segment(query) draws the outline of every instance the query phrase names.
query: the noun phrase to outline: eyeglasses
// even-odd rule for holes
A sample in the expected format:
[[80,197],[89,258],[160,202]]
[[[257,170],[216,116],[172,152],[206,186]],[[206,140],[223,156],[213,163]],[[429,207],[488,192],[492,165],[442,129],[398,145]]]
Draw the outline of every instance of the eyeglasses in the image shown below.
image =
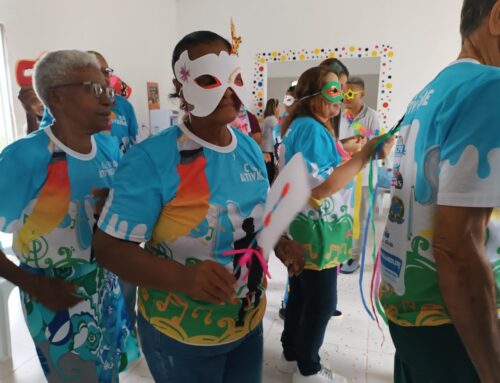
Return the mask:
[[104,94],[108,99],[113,100],[115,96],[115,89],[101,84],[97,82],[87,81],[85,82],[62,84],[51,87],[53,89],[64,87],[75,86],[84,86],[89,87],[94,94],[96,98],[100,98]]
[[101,71],[104,75],[106,77],[111,77],[109,76],[113,75],[114,71],[112,68],[108,67],[101,67]]

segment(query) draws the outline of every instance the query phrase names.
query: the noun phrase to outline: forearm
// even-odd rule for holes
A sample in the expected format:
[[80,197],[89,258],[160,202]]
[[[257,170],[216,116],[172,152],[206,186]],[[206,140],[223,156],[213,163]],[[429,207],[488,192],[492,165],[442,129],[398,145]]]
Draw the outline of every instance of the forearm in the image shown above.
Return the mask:
[[[464,245],[472,242],[471,240],[462,241],[461,246],[449,249],[437,243],[434,248],[434,253],[437,265],[439,285],[448,312],[481,378],[485,381],[496,382],[500,381],[500,341],[496,305],[496,287],[492,271],[485,258],[477,247]],[[456,261],[454,252],[476,252],[477,256],[473,257],[473,262]]]
[[166,291],[186,292],[185,280],[182,277],[186,267],[177,262],[155,256],[143,249],[137,244],[127,241],[114,238],[99,230],[98,230],[95,235],[93,244],[98,263],[110,270],[121,278],[133,284],[138,286]]
[[328,197],[344,188],[363,168],[368,161],[367,157],[363,151],[361,151],[353,155],[351,159],[344,164],[336,168],[326,181],[325,181],[319,186],[312,190],[312,197],[316,199],[322,199]]
[[4,278],[20,288],[21,290],[28,291],[30,290],[34,279],[32,274],[22,269],[9,260],[4,253],[0,250],[0,276]]

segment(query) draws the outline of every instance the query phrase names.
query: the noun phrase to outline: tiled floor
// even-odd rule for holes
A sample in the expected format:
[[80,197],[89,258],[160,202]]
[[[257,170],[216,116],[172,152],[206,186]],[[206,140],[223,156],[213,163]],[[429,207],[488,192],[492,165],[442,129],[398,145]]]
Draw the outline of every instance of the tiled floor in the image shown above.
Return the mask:
[[[349,382],[364,383],[392,383],[392,368],[394,349],[388,332],[384,324],[382,333],[363,310],[359,290],[359,273],[352,275],[340,275],[338,288],[339,292],[339,308],[345,315],[339,320],[332,320],[329,325],[321,354],[323,362],[331,365],[335,371],[347,377]],[[9,302],[11,322],[13,357],[10,362],[0,362],[0,383],[40,383],[45,381],[21,312],[18,292],[14,290]],[[280,336],[283,328],[283,323],[278,314],[287,275],[278,260],[273,259],[270,263],[271,278],[268,290],[268,307],[264,322],[265,336],[264,383],[272,383],[291,382],[291,376],[278,371],[277,367],[281,352]],[[153,382],[144,359],[141,359],[133,364],[129,370],[121,375],[121,382],[130,383]],[[364,281],[365,293],[369,293],[372,264],[368,262]],[[378,227],[383,228],[382,222]]]

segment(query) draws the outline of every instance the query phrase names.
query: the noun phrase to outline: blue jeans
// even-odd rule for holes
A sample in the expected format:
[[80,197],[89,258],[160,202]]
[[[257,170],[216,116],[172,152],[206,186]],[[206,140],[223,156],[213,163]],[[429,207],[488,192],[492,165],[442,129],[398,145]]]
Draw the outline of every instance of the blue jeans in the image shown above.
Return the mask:
[[139,314],[137,322],[143,351],[149,368],[156,383],[262,383],[263,343],[263,329],[261,324],[244,338],[228,344],[215,346],[197,346],[181,343],[165,335],[157,330]]
[[125,306],[128,314],[130,318],[132,328],[135,328],[137,320],[136,306],[137,296],[137,286],[131,284],[120,278],[119,277],[119,282],[123,297],[125,302]]
[[283,333],[281,339],[285,358],[290,361],[297,361],[301,374],[307,376],[315,374],[321,369],[319,351],[323,343],[324,337],[329,320],[336,309],[337,291],[337,267],[319,271],[305,270],[297,277],[289,278],[290,288]]

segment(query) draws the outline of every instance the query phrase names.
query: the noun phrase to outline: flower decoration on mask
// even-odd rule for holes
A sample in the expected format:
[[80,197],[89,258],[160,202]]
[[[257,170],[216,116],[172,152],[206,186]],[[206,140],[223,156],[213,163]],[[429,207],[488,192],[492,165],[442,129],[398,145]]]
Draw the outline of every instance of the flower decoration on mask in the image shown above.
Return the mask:
[[239,46],[241,45],[242,41],[242,37],[237,35],[235,25],[233,20],[231,17],[231,36],[232,40],[231,47],[231,54],[236,55],[238,56]]
[[351,101],[355,99],[356,95],[360,94],[364,91],[355,91],[351,89],[348,89],[343,91],[343,96],[345,100]]
[[178,60],[174,65],[174,71],[176,79],[181,83],[182,87],[181,91],[186,102],[192,106],[191,114],[197,117],[205,117],[213,113],[224,96],[227,89],[231,88],[243,105],[248,106],[249,105],[247,92],[242,78],[241,69],[238,57],[223,50],[218,54],[212,53],[205,55],[194,60],[190,60],[188,51],[186,49],[180,56]]
[[187,82],[189,81],[190,73],[189,69],[188,69],[185,64],[180,70],[180,77],[182,81],[183,82]]

